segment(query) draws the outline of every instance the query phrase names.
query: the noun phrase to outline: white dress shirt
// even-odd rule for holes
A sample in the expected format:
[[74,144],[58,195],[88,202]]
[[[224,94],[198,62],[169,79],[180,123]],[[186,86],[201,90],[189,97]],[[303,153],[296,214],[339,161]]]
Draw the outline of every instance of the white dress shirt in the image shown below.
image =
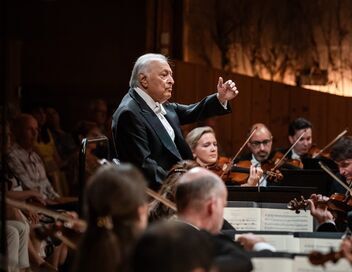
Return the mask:
[[166,113],[165,109],[164,109],[163,105],[158,102],[155,102],[146,92],[141,89],[137,87],[135,89],[136,91],[146,103],[154,112],[166,130],[168,134],[172,140],[173,142],[175,139],[175,134],[173,129],[170,124],[164,116]]
[[[267,180],[265,176],[267,176],[263,174],[263,175],[260,179],[258,183],[259,186],[266,187],[267,185]],[[251,164],[255,166],[261,166],[261,163],[258,161],[256,159],[252,153],[252,155]]]

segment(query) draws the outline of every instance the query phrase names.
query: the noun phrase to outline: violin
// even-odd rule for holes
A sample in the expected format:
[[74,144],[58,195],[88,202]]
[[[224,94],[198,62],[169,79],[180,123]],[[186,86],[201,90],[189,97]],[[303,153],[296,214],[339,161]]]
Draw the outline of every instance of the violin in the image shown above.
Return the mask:
[[317,251],[314,251],[308,254],[308,258],[311,264],[316,265],[324,265],[326,262],[331,261],[334,263],[336,263],[339,259],[344,257],[344,255],[342,251],[335,251],[331,249],[331,251],[325,254]]
[[[344,221],[345,221],[348,212],[352,210],[352,199],[350,196],[342,194],[337,193],[333,193],[328,199],[316,201],[315,203],[319,205],[326,205],[329,211],[333,213],[337,220]],[[288,203],[287,207],[288,209],[293,210],[298,214],[300,213],[300,209],[306,210],[309,205],[309,202],[302,195],[299,201],[295,198]]]
[[306,155],[307,158],[317,159],[320,158],[330,159],[330,153],[324,150],[319,148],[315,145],[311,145],[313,146],[311,147]]
[[317,148],[316,146],[312,146],[309,151],[307,155],[310,158],[316,158],[320,157],[321,158],[325,158],[330,159],[330,153],[326,151],[326,150],[341,138],[349,131],[346,129],[343,131],[338,135],[323,148],[321,149]]
[[296,159],[292,159],[286,158],[285,154],[279,151],[276,151],[271,158],[272,159],[269,159],[267,163],[270,165],[270,164],[274,167],[279,168],[283,166],[289,166],[289,168],[299,169],[303,169],[303,164],[300,160]]
[[[249,176],[250,170],[250,166],[252,165],[251,161],[247,160],[243,160],[245,161],[240,161],[234,164],[234,165],[231,170],[231,171],[227,176],[227,182],[239,184],[243,184],[246,183]],[[267,177],[269,179],[268,180],[276,182],[280,181],[284,178],[283,177],[282,173],[278,170],[273,171],[271,170],[272,168],[270,164],[268,164],[264,163],[261,167],[263,170],[263,175]]]

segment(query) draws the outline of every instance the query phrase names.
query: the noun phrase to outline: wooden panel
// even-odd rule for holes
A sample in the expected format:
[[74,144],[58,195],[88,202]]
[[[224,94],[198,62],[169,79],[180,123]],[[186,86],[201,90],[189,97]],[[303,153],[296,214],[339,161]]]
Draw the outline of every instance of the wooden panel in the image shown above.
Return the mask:
[[346,123],[347,121],[346,125],[348,129],[349,128],[350,133],[348,134],[351,134],[352,128],[352,98],[346,98],[347,112],[347,118]]
[[308,119],[309,111],[310,96],[309,95],[311,91],[296,87],[292,87],[290,91],[289,97],[290,103],[289,120],[291,121],[299,117],[303,117]]
[[270,121],[267,125],[271,131],[274,138],[273,144],[273,148],[287,146],[288,142],[287,138],[287,134],[289,118],[289,95],[292,90],[291,90],[290,86],[279,84],[273,82],[271,92],[270,117]]
[[333,95],[329,95],[328,100],[328,107],[327,112],[328,110],[327,119],[326,117],[328,127],[327,134],[328,139],[332,139],[347,127],[347,103],[345,98],[338,96]]
[[238,75],[234,77],[237,87],[239,90],[239,94],[232,103],[232,108],[233,108],[231,128],[232,140],[232,156],[236,153],[245,140],[247,133],[252,121],[251,118],[252,112],[251,114],[252,108],[251,104],[252,102],[252,81],[247,77]]
[[[236,117],[234,110],[237,104],[237,96],[233,101],[229,102],[233,110],[232,113],[228,114],[224,116],[220,116],[212,119],[214,126],[214,128],[217,134],[217,138],[219,143],[219,149],[222,154],[220,155],[233,156],[234,149],[233,145],[236,141],[235,136],[232,130],[234,121]],[[234,74],[226,73],[222,71],[218,70],[214,70],[212,77],[214,83],[215,83],[214,87],[216,91],[216,85],[220,76],[226,81],[230,79],[234,81],[238,88],[238,84],[234,76]]]
[[313,127],[313,143],[317,145],[320,148],[322,148],[328,143],[327,134],[328,129],[327,124],[327,119],[328,113],[327,104],[328,96],[325,94],[317,92],[311,92],[310,96],[309,113],[309,119],[312,123]]
[[211,94],[213,94],[218,91],[217,90],[217,83],[218,83],[217,79],[213,79],[214,70],[209,67],[205,66],[201,66],[200,69],[196,69],[195,72],[194,79],[193,79],[196,83],[196,100],[192,102],[194,102],[198,101]]
[[180,62],[177,62],[174,68],[173,66],[175,84],[174,87],[174,92],[171,101],[176,101],[180,103],[186,103],[184,104],[194,103],[197,99],[197,84],[195,80],[195,70],[200,68],[193,65],[188,64]]
[[261,80],[257,78],[253,78],[252,81],[253,82],[252,86],[253,92],[252,90],[251,117],[251,123],[256,123],[261,122],[259,123],[269,124],[270,122],[271,95],[271,90],[272,82],[268,81]]

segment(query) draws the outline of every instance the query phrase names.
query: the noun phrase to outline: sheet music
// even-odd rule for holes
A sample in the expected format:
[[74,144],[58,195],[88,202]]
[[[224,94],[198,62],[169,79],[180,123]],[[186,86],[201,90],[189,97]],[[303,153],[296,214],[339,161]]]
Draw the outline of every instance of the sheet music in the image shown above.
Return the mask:
[[252,260],[253,268],[252,272],[271,272],[276,271],[285,272],[289,272],[293,271],[293,259],[289,258],[279,258],[265,257],[259,258],[255,257],[250,260]]
[[226,207],[224,211],[224,217],[236,230],[241,231],[239,230],[251,231],[260,230],[260,225],[261,209],[259,208],[244,208]]
[[[270,244],[275,247],[276,251],[286,252],[293,253],[298,253],[300,249],[299,240],[300,239],[295,238],[293,234],[286,234],[288,235],[280,234],[257,234],[255,235],[264,239],[264,240]],[[235,236],[236,240],[240,237],[241,237],[241,234],[236,234]]]
[[299,241],[300,247],[300,253],[308,253],[314,250],[318,250],[319,252],[326,253],[330,252],[331,248],[336,251],[338,251],[341,243],[341,239],[334,239],[314,238],[295,238],[301,240]]
[[298,214],[290,210],[286,209],[273,209],[263,208],[261,212],[262,215],[261,220],[261,226],[262,230],[273,231],[281,231],[304,232],[313,232],[313,217],[308,213],[302,212]]
[[224,218],[238,230],[253,231],[257,230],[276,231],[308,232],[313,232],[313,217],[308,213],[303,213],[297,214],[290,210],[282,209],[256,208],[244,208],[226,207],[224,213]]

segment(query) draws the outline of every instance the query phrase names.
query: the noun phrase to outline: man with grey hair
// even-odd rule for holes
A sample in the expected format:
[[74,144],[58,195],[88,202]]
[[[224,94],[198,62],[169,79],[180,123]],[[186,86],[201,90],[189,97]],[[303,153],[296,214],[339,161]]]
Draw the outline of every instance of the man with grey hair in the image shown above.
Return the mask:
[[214,248],[217,257],[216,258],[215,264],[219,271],[252,271],[252,265],[249,257],[240,245],[234,242],[226,236],[220,234],[220,230],[223,223],[223,215],[227,200],[227,191],[225,186],[221,179],[215,174],[204,168],[197,167],[190,170],[180,178],[176,191],[176,195],[177,215],[179,220],[187,224],[191,227],[209,232]]
[[149,185],[154,189],[158,189],[163,181],[168,170],[177,162],[186,159],[192,159],[192,152],[182,136],[180,125],[191,123],[217,115],[221,115],[231,112],[228,101],[233,99],[238,93],[235,83],[230,80],[225,82],[219,77],[216,94],[208,96],[199,102],[191,105],[184,105],[167,102],[171,98],[174,81],[172,71],[166,57],[160,54],[145,54],[138,58],[132,71],[130,82],[130,89],[113,115],[112,129],[115,147],[119,160],[132,163],[141,169],[149,181]]
[[270,245],[265,243],[263,239],[252,234],[245,234],[239,238],[240,243],[234,241],[220,232],[223,222],[224,208],[227,202],[227,190],[222,180],[214,173],[202,167],[197,167],[191,169],[180,178],[176,191],[175,200],[176,198],[177,214],[178,220],[187,224],[191,227],[209,232],[213,242],[216,255],[216,265],[220,271],[252,271],[252,266],[249,255],[244,249],[251,251],[260,251],[264,250],[271,251],[275,251],[275,248]]

